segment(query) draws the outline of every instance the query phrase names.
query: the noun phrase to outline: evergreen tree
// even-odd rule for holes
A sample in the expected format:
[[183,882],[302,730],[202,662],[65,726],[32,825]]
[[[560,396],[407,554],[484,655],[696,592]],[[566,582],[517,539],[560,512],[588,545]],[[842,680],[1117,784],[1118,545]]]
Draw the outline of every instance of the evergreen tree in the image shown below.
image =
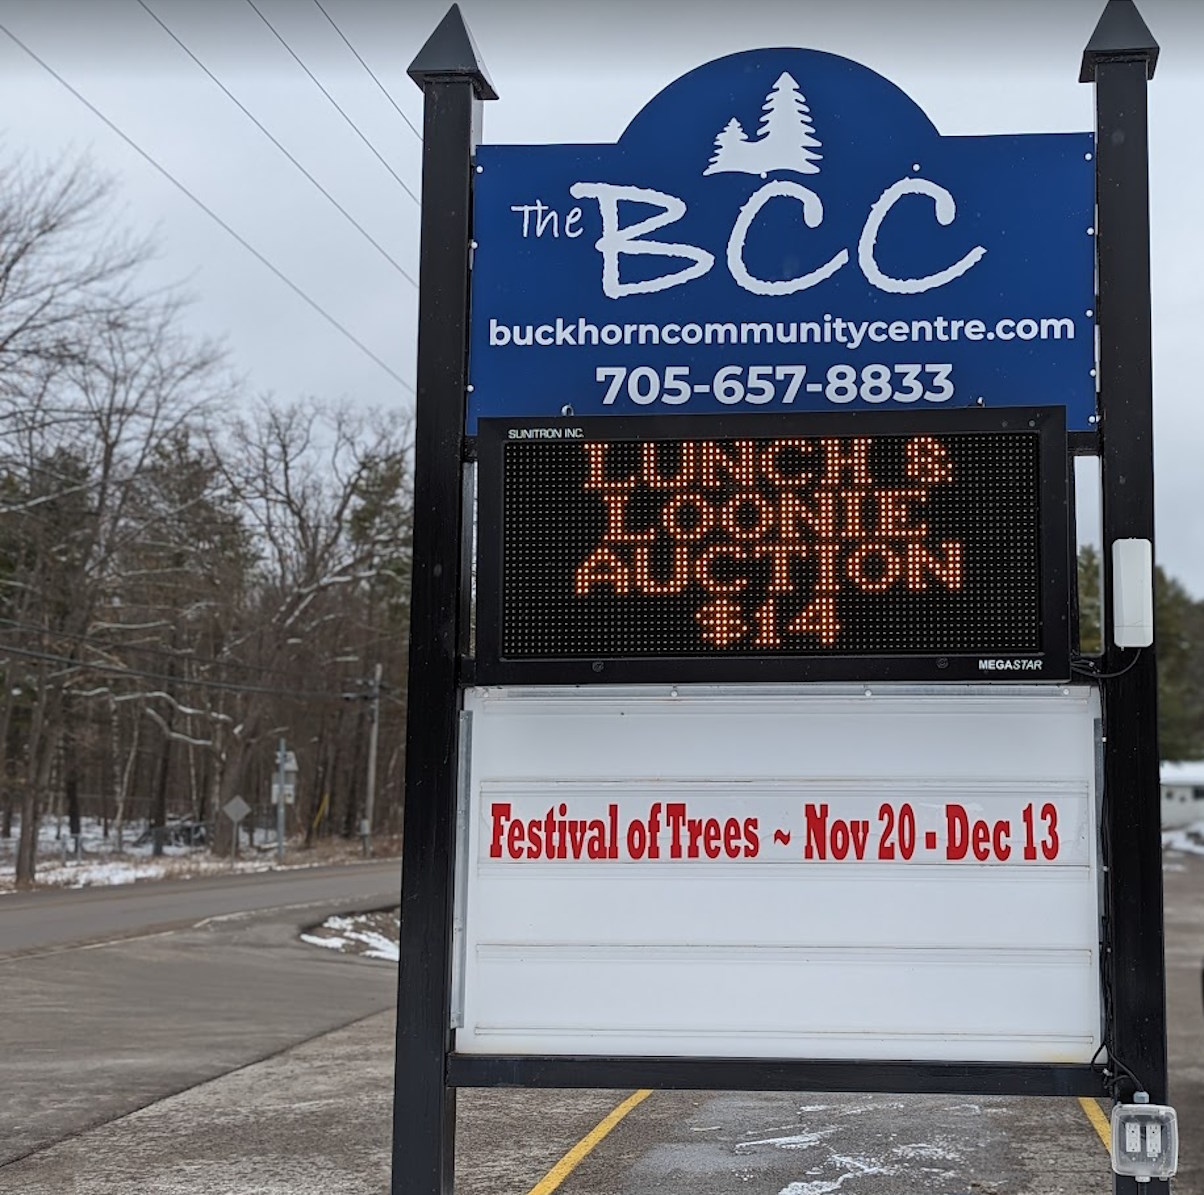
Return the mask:
[[738,171],[745,168],[740,155],[742,149],[750,144],[746,134],[739,120],[733,117],[728,124],[715,138],[715,151],[706,171],[705,175],[728,171]]
[[[1170,577],[1160,567],[1155,570],[1155,614],[1158,660],[1158,712],[1160,757],[1164,760],[1190,760],[1204,757],[1204,602],[1194,600],[1178,581]],[[1088,544],[1080,550],[1078,561],[1079,649],[1086,656],[1100,653],[1102,640],[1101,561],[1097,550]]]
[[1161,758],[1165,760],[1190,760],[1204,757],[1204,609],[1204,603],[1194,601],[1181,584],[1157,568],[1155,572],[1155,619],[1158,658],[1159,744]]
[[815,152],[822,144],[816,137],[808,105],[795,80],[789,73],[784,72],[775,83],[766,100],[757,142],[765,147],[764,169],[789,169],[802,173],[818,173],[822,155]]
[[1096,548],[1087,543],[1079,551],[1077,570],[1078,574],[1079,650],[1083,655],[1098,655],[1102,650],[1102,609],[1101,590],[1102,562]]

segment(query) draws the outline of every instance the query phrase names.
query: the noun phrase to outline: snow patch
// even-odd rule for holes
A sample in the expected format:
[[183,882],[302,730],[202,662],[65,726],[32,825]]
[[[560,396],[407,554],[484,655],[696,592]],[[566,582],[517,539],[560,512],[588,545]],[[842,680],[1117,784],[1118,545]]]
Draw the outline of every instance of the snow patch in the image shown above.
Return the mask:
[[74,868],[62,869],[46,869],[54,873],[49,877],[39,877],[49,882],[72,888],[112,885],[130,883],[140,879],[161,879],[167,869],[161,864],[101,863],[80,865]]
[[1172,851],[1200,856],[1204,856],[1204,822],[1198,822],[1186,827],[1162,832],[1162,846],[1164,851]]
[[[254,848],[243,846],[243,854],[233,865],[228,856],[213,855],[206,846],[165,845],[161,856],[155,856],[151,840],[142,841],[142,823],[126,823],[123,849],[118,853],[115,828],[111,826],[107,837],[100,819],[83,818],[78,843],[69,833],[65,821],[48,817],[39,823],[36,883],[44,887],[79,888],[126,884],[138,881],[304,869],[344,861],[328,851],[314,852],[310,857],[280,865],[276,863],[274,834],[260,831]],[[12,838],[0,838],[0,896],[15,890],[15,863],[19,832],[19,819],[14,819]],[[348,844],[347,856],[359,857],[358,846]]]
[[793,1150],[809,1148],[817,1144],[835,1132],[834,1127],[814,1132],[790,1136],[738,1142],[735,1148],[738,1150],[765,1145],[772,1146],[776,1148]]
[[363,957],[391,962],[399,961],[399,919],[396,911],[390,913],[378,912],[347,916],[333,916],[309,932],[301,935],[301,940],[309,944]]
[[302,941],[315,946],[339,950],[344,950],[349,944],[346,938],[334,937],[323,937],[307,934],[300,935]]
[[869,1159],[833,1154],[828,1163],[845,1171],[834,1179],[819,1179],[813,1182],[794,1182],[780,1190],[779,1195],[827,1195],[838,1190],[850,1179],[873,1175],[881,1175],[890,1176],[898,1173],[896,1168],[879,1165]]
[[961,1161],[961,1154],[939,1145],[930,1143],[916,1143],[898,1146],[893,1149],[892,1153],[903,1158],[914,1159],[948,1161]]

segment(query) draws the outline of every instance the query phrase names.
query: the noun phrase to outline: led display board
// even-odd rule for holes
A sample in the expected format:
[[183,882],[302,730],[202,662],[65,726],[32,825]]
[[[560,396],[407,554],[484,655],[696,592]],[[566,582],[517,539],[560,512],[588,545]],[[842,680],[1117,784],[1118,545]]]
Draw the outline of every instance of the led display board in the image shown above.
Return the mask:
[[478,445],[480,468],[477,676],[484,683],[777,679],[1058,680],[1068,675],[1067,584],[1067,460],[1063,411],[1055,408],[1013,408],[1003,411],[634,419],[482,420]]

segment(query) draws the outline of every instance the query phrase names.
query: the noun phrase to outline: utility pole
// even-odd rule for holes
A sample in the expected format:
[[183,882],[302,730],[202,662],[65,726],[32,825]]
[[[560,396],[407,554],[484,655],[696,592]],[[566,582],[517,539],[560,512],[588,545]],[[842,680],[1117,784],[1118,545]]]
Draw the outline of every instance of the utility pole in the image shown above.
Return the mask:
[[277,770],[277,810],[276,814],[277,834],[277,863],[282,865],[284,858],[285,810],[285,783],[286,741],[282,736],[278,743]]
[[382,671],[382,664],[378,662],[375,667],[369,695],[371,703],[370,712],[370,733],[368,755],[365,813],[361,823],[362,850],[365,857],[370,854],[374,817],[378,742],[380,718],[380,702]]

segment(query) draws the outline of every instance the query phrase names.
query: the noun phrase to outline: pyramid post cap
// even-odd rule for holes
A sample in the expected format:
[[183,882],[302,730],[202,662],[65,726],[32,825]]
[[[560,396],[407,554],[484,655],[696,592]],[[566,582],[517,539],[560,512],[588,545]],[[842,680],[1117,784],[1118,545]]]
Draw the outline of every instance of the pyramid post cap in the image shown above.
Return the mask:
[[1094,83],[1096,68],[1101,62],[1118,61],[1145,61],[1148,80],[1154,77],[1160,47],[1142,17],[1133,0],[1109,0],[1084,51],[1079,82]]
[[472,80],[476,94],[481,100],[494,100],[498,98],[475,42],[462,16],[458,4],[453,3],[443,19],[420,50],[406,72],[420,88],[430,78],[464,77]]

